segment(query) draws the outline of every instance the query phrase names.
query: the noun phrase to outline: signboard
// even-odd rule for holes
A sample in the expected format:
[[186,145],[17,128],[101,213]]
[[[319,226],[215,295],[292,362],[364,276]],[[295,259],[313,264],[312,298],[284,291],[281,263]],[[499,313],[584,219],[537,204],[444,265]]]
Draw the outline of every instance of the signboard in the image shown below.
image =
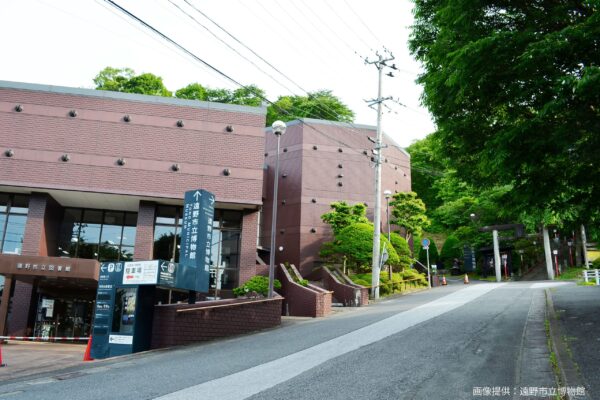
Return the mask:
[[151,261],[126,262],[124,265],[122,284],[127,285],[157,284],[159,264],[156,260]]
[[212,240],[212,229],[214,214],[214,205],[215,199],[212,193],[200,189],[186,192],[184,199],[183,220],[179,264],[181,268],[178,272],[176,285],[183,288],[187,287],[190,280],[195,280],[194,290],[204,292],[208,291],[210,273],[209,268],[211,256]]
[[53,317],[54,304],[54,300],[52,299],[43,299],[41,308],[45,308],[45,317],[51,318],[52,317]]
[[421,242],[422,246],[424,249],[428,249],[430,244],[430,240],[426,238],[423,238]]
[[159,275],[158,279],[159,281],[159,285],[164,286],[171,287],[175,287],[176,279],[177,264],[172,262],[165,261],[161,261],[159,268]]
[[475,271],[476,265],[476,254],[475,249],[471,246],[464,246],[463,250],[464,256],[463,263],[463,267],[465,272],[471,272]]
[[132,345],[133,341],[133,336],[131,335],[115,335],[111,334],[110,336],[109,334],[109,343],[112,344],[119,344]]
[[109,335],[112,324],[116,293],[115,288],[122,282],[124,266],[124,262],[107,262],[100,265],[96,303],[92,333],[93,337],[91,351],[92,358],[105,358],[109,356]]

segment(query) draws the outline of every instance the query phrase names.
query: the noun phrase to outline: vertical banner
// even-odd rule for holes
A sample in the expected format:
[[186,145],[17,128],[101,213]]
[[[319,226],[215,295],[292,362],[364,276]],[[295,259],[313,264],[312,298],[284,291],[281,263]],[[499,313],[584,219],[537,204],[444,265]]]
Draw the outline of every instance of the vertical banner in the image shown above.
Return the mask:
[[214,194],[201,189],[186,192],[184,198],[183,221],[179,262],[180,270],[176,277],[179,287],[188,287],[191,283],[197,292],[208,292],[209,276],[210,278],[209,267],[211,257],[212,237],[212,228],[214,216]]

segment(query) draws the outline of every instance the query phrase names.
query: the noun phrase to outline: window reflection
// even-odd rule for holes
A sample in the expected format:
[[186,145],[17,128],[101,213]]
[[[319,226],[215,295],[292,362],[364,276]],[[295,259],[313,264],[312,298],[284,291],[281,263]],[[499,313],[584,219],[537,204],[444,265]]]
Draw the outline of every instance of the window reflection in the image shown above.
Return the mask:
[[59,242],[58,255],[81,258],[96,259],[100,261],[117,260],[129,261],[133,259],[137,218],[137,213],[67,208],[64,212]]
[[21,254],[27,216],[28,210],[28,196],[20,195],[16,195],[0,194],[0,246],[2,253],[11,254]]
[[[210,268],[211,274],[210,287],[215,290],[217,269],[220,276],[220,289],[232,289],[237,286],[239,264],[240,242],[243,214],[240,210],[215,210],[213,226]],[[154,258],[159,259],[171,260],[177,262],[179,261],[179,247],[181,239],[182,219],[182,207],[162,206],[157,206],[156,211],[154,237]]]

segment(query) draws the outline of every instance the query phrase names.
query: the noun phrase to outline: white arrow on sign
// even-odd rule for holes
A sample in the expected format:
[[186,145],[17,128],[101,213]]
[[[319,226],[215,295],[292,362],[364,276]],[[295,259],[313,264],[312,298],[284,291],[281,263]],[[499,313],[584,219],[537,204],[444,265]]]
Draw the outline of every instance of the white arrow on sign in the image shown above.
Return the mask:
[[107,267],[104,265],[101,266],[101,271],[104,272],[106,272]]
[[193,194],[193,198],[194,197],[196,201],[198,201],[198,197],[201,197],[201,193],[198,191],[197,191]]
[[163,273],[164,272],[168,269],[168,262],[163,262],[160,267]]
[[211,203],[211,205],[214,204],[215,200],[214,201],[214,197],[210,197],[209,199]]

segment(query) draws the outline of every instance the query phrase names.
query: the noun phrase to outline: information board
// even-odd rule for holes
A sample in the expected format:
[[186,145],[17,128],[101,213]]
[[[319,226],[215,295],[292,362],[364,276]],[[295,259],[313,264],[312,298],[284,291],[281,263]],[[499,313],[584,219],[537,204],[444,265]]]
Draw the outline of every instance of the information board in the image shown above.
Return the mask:
[[190,279],[195,280],[195,286],[194,290],[202,292],[208,292],[209,277],[210,277],[209,269],[211,257],[212,239],[212,228],[214,216],[214,205],[215,199],[213,194],[203,189],[199,189],[186,192],[184,199],[183,220],[179,264],[181,268],[176,277],[176,286],[181,287],[186,287]]

